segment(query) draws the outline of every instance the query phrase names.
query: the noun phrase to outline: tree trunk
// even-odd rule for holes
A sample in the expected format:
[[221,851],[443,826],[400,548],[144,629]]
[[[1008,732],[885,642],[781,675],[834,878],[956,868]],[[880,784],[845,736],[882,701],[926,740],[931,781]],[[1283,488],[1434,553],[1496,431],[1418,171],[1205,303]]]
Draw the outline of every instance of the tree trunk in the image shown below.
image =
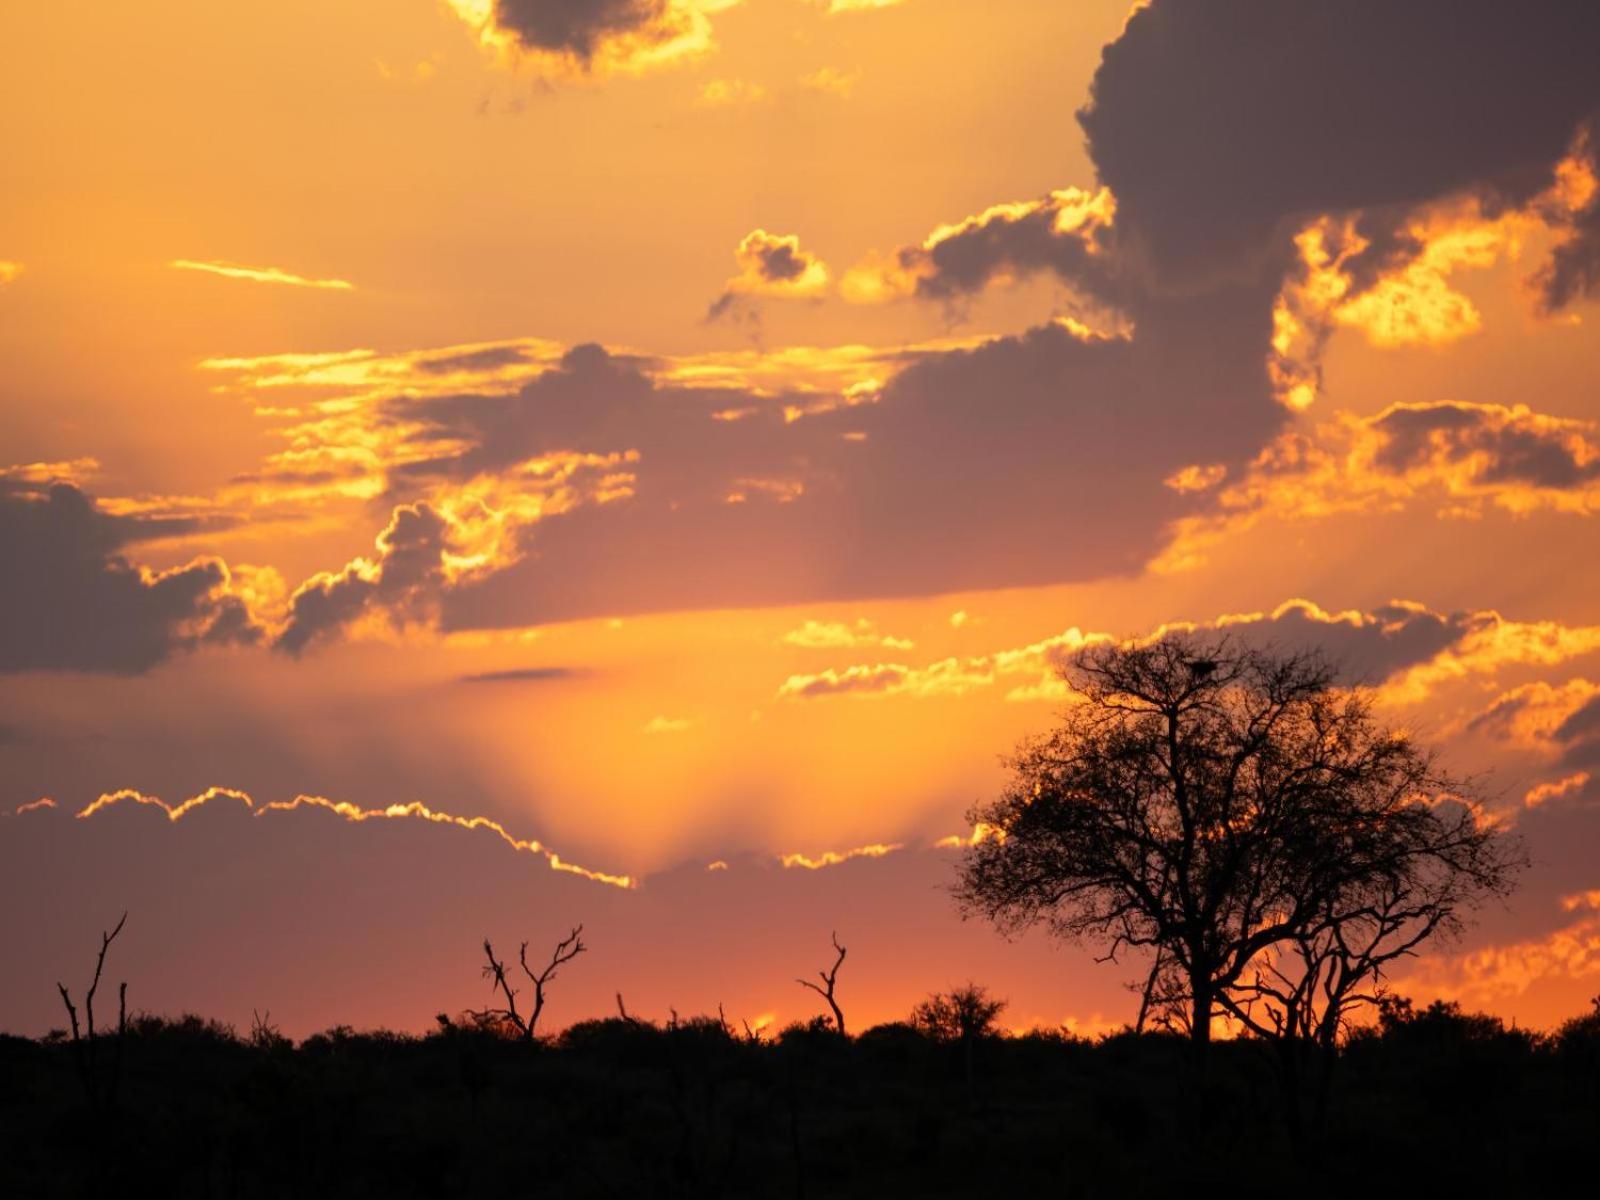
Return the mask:
[[1197,1052],[1203,1053],[1211,1041],[1211,1030],[1213,1007],[1213,995],[1208,981],[1204,983],[1196,980],[1191,982],[1191,1018],[1190,1039]]

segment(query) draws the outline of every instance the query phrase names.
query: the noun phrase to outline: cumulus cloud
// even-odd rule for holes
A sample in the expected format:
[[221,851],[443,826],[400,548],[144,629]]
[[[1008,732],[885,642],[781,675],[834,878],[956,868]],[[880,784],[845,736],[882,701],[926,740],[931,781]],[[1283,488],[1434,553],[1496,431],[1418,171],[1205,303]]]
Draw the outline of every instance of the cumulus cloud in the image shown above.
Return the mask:
[[131,543],[186,527],[182,523],[107,514],[81,489],[69,483],[33,484],[22,477],[0,477],[0,562],[5,562],[7,583],[0,590],[0,671],[71,670],[134,674],[146,671],[181,651],[208,643],[253,642],[263,634],[239,597],[230,591],[230,571],[221,560],[207,557],[161,573],[131,563],[123,552]]
[[1107,189],[1090,192],[1068,187],[1034,201],[996,205],[961,221],[937,228],[919,243],[898,249],[889,257],[856,265],[845,277],[840,288],[846,299],[859,303],[875,303],[910,296],[947,302],[976,293],[992,283],[1048,272],[1099,295],[1111,291],[1115,264],[1109,252],[1109,234],[1115,220],[1115,200]]
[[1495,0],[1423,0],[1398,6],[1379,0],[1330,5],[1284,5],[1272,0],[1156,0],[1132,15],[1119,39],[1106,49],[1080,120],[1100,179],[1118,196],[1120,233],[1136,242],[1148,265],[1167,283],[1196,284],[1281,252],[1304,221],[1328,213],[1405,208],[1468,189],[1490,189],[1509,204],[1529,199],[1565,154],[1581,121],[1600,108],[1600,87],[1588,51],[1600,37],[1600,13],[1591,6],[1544,0],[1510,11]]
[[528,66],[548,78],[574,75],[635,74],[704,54],[714,47],[709,15],[737,4],[739,0],[448,0],[452,8],[470,26],[484,45],[519,65]]
[[729,314],[742,298],[759,297],[814,299],[826,294],[829,284],[829,273],[825,264],[812,253],[801,248],[798,236],[773,234],[758,228],[742,239],[735,253],[739,272],[727,282],[724,292],[710,306],[706,319],[715,320]]
[[294,655],[372,613],[394,626],[432,623],[447,575],[447,558],[454,546],[449,525],[443,516],[425,503],[397,507],[389,524],[376,538],[377,558],[358,557],[337,573],[323,572],[306,581],[292,594],[288,622],[274,642],[275,649]]

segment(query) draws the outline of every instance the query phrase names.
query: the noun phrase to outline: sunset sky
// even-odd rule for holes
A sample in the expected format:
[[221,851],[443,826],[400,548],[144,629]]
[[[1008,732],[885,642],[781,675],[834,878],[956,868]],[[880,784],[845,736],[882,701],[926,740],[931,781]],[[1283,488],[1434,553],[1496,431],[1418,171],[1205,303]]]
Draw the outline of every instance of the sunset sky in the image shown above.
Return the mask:
[[150,0],[142,5],[4,4],[0,27],[0,1029],[37,1035],[62,1021],[54,985],[89,970],[101,930],[131,912],[112,967],[134,1007],[247,1022],[257,1008],[297,1036],[337,1023],[416,1029],[486,999],[480,942],[552,944],[580,921],[591,949],[554,986],[548,1020],[675,1009],[783,1024],[818,1011],[794,979],[831,963],[831,931],[850,949],[839,992],[854,1027],[903,1016],[928,991],[975,979],[1011,1001],[1007,1022],[1097,1032],[1132,1019],[1141,964],[962,921],[949,895],[969,807],[1000,787],[1003,754],[1067,703],[1055,669],[1088,640],[1225,624],[1249,643],[1320,647],[1491,798],[1487,816],[1522,835],[1534,864],[1514,897],[1397,974],[1398,989],[1549,1026],[1600,993],[1600,537],[1600,7],[1578,3],[1039,0]]

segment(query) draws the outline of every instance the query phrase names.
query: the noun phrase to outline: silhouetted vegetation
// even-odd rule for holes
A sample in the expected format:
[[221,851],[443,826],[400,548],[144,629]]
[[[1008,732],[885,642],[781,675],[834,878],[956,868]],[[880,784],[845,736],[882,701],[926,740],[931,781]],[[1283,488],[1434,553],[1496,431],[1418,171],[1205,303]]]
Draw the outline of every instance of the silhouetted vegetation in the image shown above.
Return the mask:
[[1148,643],[1104,643],[1082,650],[1064,673],[1077,698],[1054,731],[1025,741],[1011,761],[1012,779],[999,798],[975,808],[970,818],[983,834],[967,852],[957,893],[965,909],[1009,929],[1041,924],[1070,939],[1095,945],[1110,960],[1128,948],[1151,955],[1138,1019],[1185,1032],[1195,1047],[1194,1136],[1205,1136],[1214,1116],[1205,1099],[1206,1048],[1219,1015],[1274,1046],[1288,1128],[1303,1148],[1325,1120],[1338,1041],[1356,1010],[1379,1002],[1385,970],[1438,933],[1451,931],[1481,898],[1507,895],[1524,860],[1519,843],[1486,819],[1467,785],[1444,770],[1405,733],[1378,724],[1366,693],[1336,686],[1335,667],[1315,652],[1281,653],[1238,645],[1222,634],[1179,634]]
[[[576,926],[539,966],[522,943],[516,960],[533,994],[525,999],[488,939],[483,942],[491,1007],[440,1017],[426,1037],[335,1028],[294,1044],[261,1012],[246,1035],[202,1017],[127,1016],[123,984],[115,1033],[96,1028],[93,1002],[118,925],[103,936],[81,1023],[69,990],[58,984],[71,1027],[38,1041],[0,1036],[0,1197],[42,1195],[732,1197],[1138,1196],[1238,1190],[1243,1180],[1311,1196],[1420,1186],[1429,1194],[1544,1195],[1590,1172],[1600,1125],[1600,1005],[1546,1035],[1439,1002],[1419,1010],[1383,984],[1390,965],[1457,923],[1476,900],[1508,891],[1522,854],[1476,807],[1466,789],[1402,734],[1377,725],[1363,696],[1336,687],[1326,662],[1179,636],[1158,643],[1091,648],[1068,674],[1081,697],[1055,732],[1023,745],[1004,795],[973,812],[980,833],[964,861],[958,894],[967,908],[1009,927],[1043,922],[1063,935],[1150,954],[1135,1026],[1092,1042],[1060,1030],[1008,1035],[997,1023],[1007,1003],[973,982],[927,996],[903,1021],[849,1036],[837,984],[848,951],[834,933],[832,966],[800,980],[830,1011],[771,1036],[718,1015],[645,1021],[616,996],[617,1016],[542,1034],[547,987],[586,947]],[[1216,1016],[1235,1037],[1211,1041]]]
[[111,1119],[89,1112],[65,1032],[40,1041],[0,1036],[1,1195],[22,1197],[68,1195],[432,1197],[495,1194],[572,1197],[1150,1196],[1266,1178],[1302,1194],[1393,1189],[1407,1180],[1426,1181],[1426,1194],[1554,1195],[1561,1172],[1589,1172],[1600,1122],[1600,1009],[1543,1036],[1440,1003],[1418,1011],[1389,1001],[1376,1024],[1357,1030],[1338,1051],[1341,1071],[1330,1101],[1324,1153],[1297,1162],[1282,1117],[1272,1051],[1260,1038],[1215,1043],[1206,1101],[1213,1111],[1212,1134],[1197,1150],[1175,1155],[1187,1118],[1179,1084],[1187,1043],[1172,1032],[1122,1033],[1091,1042],[1052,1032],[973,1036],[982,1088],[970,1091],[959,1028],[938,1017],[932,1035],[912,1023],[876,1027],[847,1039],[823,1017],[759,1041],[735,1033],[718,1017],[680,1019],[668,1028],[635,1018],[584,1021],[553,1037],[523,1038],[515,1028],[449,1020],[427,1037],[333,1029],[292,1045],[260,1018],[247,1036],[201,1017],[127,1019],[122,1100]]

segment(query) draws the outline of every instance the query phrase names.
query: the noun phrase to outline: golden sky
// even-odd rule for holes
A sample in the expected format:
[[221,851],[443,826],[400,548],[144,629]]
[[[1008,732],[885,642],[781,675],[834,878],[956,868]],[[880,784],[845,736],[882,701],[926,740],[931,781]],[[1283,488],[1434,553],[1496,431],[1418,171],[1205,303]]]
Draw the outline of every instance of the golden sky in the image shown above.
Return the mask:
[[1336,653],[1377,693],[1384,712],[1487,780],[1496,816],[1525,835],[1536,865],[1510,905],[1405,970],[1400,987],[1547,1024],[1579,1009],[1600,977],[1600,556],[1592,522],[1600,516],[1600,197],[1593,15],[1421,0],[1398,19],[1359,3],[1333,28],[1313,5],[1019,0],[362,0],[246,6],[159,0],[138,6],[5,5],[0,20],[0,804],[1,954],[0,1027],[35,1032],[53,1020],[51,980],[126,906],[128,973],[146,1006],[239,1019],[264,1003],[295,1033],[341,1021],[415,1028],[478,999],[474,948],[484,935],[539,940],[586,920],[593,949],[553,1001],[558,1022],[604,1009],[620,986],[640,1012],[714,1010],[787,1021],[811,1012],[793,976],[825,964],[832,929],[850,946],[857,1028],[971,976],[1012,998],[1012,1020],[1093,1030],[1128,1019],[1133,966],[960,922],[946,894],[966,810],[1000,783],[999,757],[1065,702],[1053,668],[1085,640],[1189,623]]

